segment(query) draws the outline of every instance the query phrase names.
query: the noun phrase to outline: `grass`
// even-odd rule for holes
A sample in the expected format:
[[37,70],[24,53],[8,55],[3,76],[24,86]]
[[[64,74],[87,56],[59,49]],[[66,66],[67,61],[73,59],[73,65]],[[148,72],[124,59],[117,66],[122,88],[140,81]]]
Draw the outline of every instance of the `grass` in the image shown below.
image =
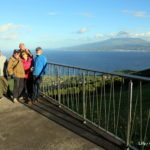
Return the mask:
[[[83,76],[63,76],[59,77],[55,76],[44,76],[43,81],[41,85],[41,90],[47,95],[52,97],[57,100],[60,95],[61,104],[63,104],[82,115],[83,115],[83,102],[85,100],[86,112],[86,118],[92,121],[98,125],[113,133],[119,137],[125,140],[126,138],[128,110],[129,89],[128,87],[129,79],[123,79],[119,77],[112,77],[108,75],[103,76],[93,76],[87,75],[89,76],[84,76],[84,83],[83,80]],[[150,83],[142,82],[142,88],[140,88],[140,82],[133,81],[133,91],[132,114],[132,133],[131,144],[139,148],[138,142],[142,142],[140,140],[141,136],[140,132],[142,131],[143,135],[142,136],[142,140],[144,140],[144,135],[146,127],[148,116],[148,111],[150,108]],[[150,136],[150,124],[147,131],[147,136],[144,142],[149,142]],[[13,90],[14,85],[13,80],[9,80],[10,89]],[[146,145],[144,149],[150,149],[150,145]],[[83,95],[85,91],[85,99],[83,100]],[[142,102],[142,110],[141,107],[141,100]],[[119,111],[119,117],[117,116]],[[120,90],[122,86],[122,91]],[[104,79],[105,77],[105,83]]]
[[[105,75],[105,83],[103,82],[102,77],[98,76],[97,77],[93,76],[85,76],[84,81],[85,79],[85,84],[83,84],[83,80],[82,76],[63,76],[59,78],[53,77],[45,77],[46,80],[43,81],[43,91],[48,95],[52,97],[58,101],[58,92],[62,103],[76,112],[83,115],[83,89],[85,89],[86,118],[100,126],[113,133],[119,137],[125,140],[126,138],[128,110],[129,89],[128,86],[129,81],[127,78],[123,81],[121,77],[116,77],[112,80],[110,76],[106,77]],[[150,83],[143,82],[141,89],[140,86],[140,82],[133,80],[133,86],[132,119],[132,133],[131,144],[139,148],[138,142],[140,142],[141,135],[140,132],[142,131],[143,135],[142,136],[142,140],[144,140],[144,135],[146,127],[147,121],[148,112],[150,105]],[[148,128],[146,142],[149,142],[150,134],[150,128]],[[146,145],[145,149],[149,149],[150,145]],[[122,85],[121,100],[120,97],[120,91]],[[142,110],[141,108],[140,99],[142,102]],[[118,111],[120,105],[119,117],[118,116]]]

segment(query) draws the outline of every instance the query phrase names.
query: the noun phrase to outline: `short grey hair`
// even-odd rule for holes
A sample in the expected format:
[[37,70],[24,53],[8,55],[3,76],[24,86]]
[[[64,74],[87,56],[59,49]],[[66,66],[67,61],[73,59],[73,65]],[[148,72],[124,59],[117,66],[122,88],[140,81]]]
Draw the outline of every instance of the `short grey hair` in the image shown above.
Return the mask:
[[37,47],[36,50],[36,51],[41,50],[43,49],[41,47]]
[[26,45],[24,43],[20,43],[19,46],[22,45]]

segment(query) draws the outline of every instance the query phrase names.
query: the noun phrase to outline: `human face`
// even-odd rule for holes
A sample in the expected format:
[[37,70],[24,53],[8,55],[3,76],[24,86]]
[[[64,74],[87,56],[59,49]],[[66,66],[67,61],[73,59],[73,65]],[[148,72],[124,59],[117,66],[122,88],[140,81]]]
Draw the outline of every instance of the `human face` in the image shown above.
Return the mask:
[[19,46],[20,49],[23,50],[25,49],[25,46],[22,42]]
[[16,53],[15,52],[14,57],[18,59],[20,55],[20,53]]
[[22,58],[26,60],[27,60],[28,56],[26,53],[22,53]]
[[36,53],[37,55],[41,55],[42,54],[42,50],[37,50]]

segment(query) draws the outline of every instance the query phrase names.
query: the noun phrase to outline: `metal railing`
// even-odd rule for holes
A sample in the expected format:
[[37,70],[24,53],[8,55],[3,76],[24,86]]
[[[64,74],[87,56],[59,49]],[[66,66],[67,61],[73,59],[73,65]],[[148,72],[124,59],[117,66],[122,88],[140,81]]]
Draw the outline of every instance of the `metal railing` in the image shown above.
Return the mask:
[[53,63],[48,63],[48,70],[47,75],[43,76],[43,80],[41,86],[41,92],[57,101],[59,104],[64,106],[84,118],[84,122],[88,121],[92,122],[94,126],[104,129],[108,133],[112,134],[116,138],[124,140],[126,144],[128,150],[131,145],[139,149],[150,149],[150,125],[149,121],[150,117],[150,78],[143,77],[131,75],[122,74],[118,73],[106,72],[65,65]]

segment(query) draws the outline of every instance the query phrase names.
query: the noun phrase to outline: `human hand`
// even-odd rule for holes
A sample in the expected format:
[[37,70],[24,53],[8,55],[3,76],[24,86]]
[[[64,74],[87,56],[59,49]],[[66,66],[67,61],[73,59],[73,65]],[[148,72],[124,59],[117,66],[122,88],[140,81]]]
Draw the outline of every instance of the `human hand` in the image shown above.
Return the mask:
[[34,67],[31,67],[30,70],[32,73],[34,69]]
[[11,74],[10,77],[12,80],[14,78],[14,74]]
[[25,50],[28,54],[29,53],[29,49],[26,48]]

